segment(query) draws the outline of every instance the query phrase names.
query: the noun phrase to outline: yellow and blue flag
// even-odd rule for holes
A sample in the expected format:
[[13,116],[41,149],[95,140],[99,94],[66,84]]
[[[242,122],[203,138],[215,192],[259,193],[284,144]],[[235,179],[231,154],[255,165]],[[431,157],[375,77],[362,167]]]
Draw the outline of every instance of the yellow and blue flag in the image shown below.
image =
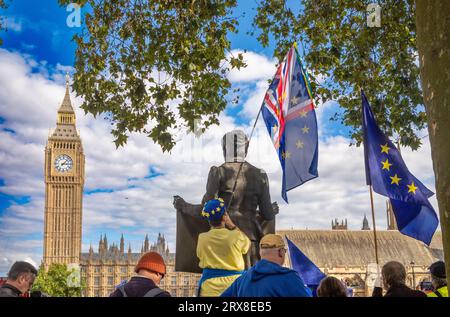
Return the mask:
[[270,136],[277,152],[283,172],[282,191],[282,197],[288,203],[287,191],[296,187],[311,179],[318,177],[317,167],[318,163],[318,137],[317,122],[312,94],[306,73],[303,68],[295,44],[289,51],[282,63],[278,67],[276,73],[265,95],[261,112]]
[[425,244],[429,245],[439,222],[436,213],[428,200],[434,193],[427,188],[409,171],[402,158],[399,152],[394,145],[379,128],[376,122],[368,101],[362,89],[361,92],[363,115],[364,149],[365,158],[366,178],[367,185],[372,185],[374,191],[384,196],[389,197],[394,213],[399,231],[404,234],[424,242]]

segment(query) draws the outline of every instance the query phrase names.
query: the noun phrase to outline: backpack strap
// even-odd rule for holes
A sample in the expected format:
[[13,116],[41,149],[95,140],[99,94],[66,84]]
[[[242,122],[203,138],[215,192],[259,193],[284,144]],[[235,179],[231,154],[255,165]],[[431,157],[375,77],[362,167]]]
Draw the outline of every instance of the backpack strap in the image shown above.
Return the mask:
[[120,285],[118,288],[119,291],[121,292],[123,297],[128,297],[126,292],[124,288],[125,285]]
[[155,288],[154,288],[148,291],[143,297],[156,297],[161,294],[165,292],[165,291],[157,287]]

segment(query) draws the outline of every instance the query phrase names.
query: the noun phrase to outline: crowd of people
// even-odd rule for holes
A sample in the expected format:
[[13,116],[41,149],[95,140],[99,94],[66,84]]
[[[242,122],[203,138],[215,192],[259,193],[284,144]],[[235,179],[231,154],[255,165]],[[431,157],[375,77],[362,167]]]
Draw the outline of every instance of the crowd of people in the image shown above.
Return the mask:
[[[321,280],[315,292],[307,286],[297,272],[284,266],[287,250],[284,240],[280,235],[268,234],[261,239],[259,246],[260,260],[252,267],[246,270],[243,258],[251,246],[250,240],[233,222],[226,212],[225,204],[222,199],[212,199],[205,204],[202,211],[202,216],[209,222],[211,229],[199,235],[197,247],[197,256],[203,272],[198,285],[197,297],[310,297],[314,296],[323,297],[348,297],[349,293],[346,285],[340,280],[332,276],[328,276]],[[440,261],[433,263],[429,268],[433,290],[427,293],[412,289],[406,285],[406,270],[403,264],[396,261],[390,261],[383,266],[376,279],[372,297],[448,297],[448,292],[444,262]],[[135,268],[135,275],[127,282],[118,286],[109,297],[171,297],[170,293],[161,289],[159,286],[166,273],[166,265],[162,256],[155,252],[148,252],[141,257]],[[0,297],[18,297],[30,291],[38,271],[30,264],[26,262],[15,262],[10,270],[6,282],[0,288]]]

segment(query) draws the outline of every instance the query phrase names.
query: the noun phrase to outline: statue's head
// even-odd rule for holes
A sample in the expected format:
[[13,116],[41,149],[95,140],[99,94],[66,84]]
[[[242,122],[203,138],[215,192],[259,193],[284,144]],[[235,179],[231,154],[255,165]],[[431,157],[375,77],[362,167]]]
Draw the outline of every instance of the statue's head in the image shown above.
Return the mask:
[[241,130],[234,130],[227,133],[223,136],[222,141],[222,146],[225,162],[244,162],[247,153],[249,142],[247,135]]

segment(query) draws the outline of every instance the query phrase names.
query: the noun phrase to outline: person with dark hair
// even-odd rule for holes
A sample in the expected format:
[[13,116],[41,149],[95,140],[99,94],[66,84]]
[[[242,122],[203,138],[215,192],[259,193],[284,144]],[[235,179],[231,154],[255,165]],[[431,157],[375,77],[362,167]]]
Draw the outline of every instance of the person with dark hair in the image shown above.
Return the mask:
[[135,273],[138,274],[134,276],[126,283],[119,285],[115,291],[109,295],[111,297],[170,297],[171,295],[167,292],[159,288],[158,286],[166,273],[166,265],[161,255],[156,252],[148,252],[142,255],[135,267]]
[[16,261],[12,266],[8,274],[6,282],[0,286],[0,297],[18,297],[30,291],[31,289],[37,274],[37,270],[34,266],[27,262],[21,261]]
[[197,295],[204,297],[218,296],[227,288],[240,276],[245,268],[244,255],[249,251],[250,245],[250,240],[244,233],[240,231],[227,214],[225,204],[223,199],[219,198],[208,201],[204,206],[201,215],[209,222],[211,229],[207,232],[201,233],[198,237],[197,249],[196,252],[199,259],[199,267],[203,269],[202,276],[199,282]]
[[317,296],[320,297],[347,297],[347,289],[343,282],[336,278],[331,276],[328,276],[321,280],[317,289]]
[[442,261],[438,261],[434,263],[429,267],[431,278],[431,280],[434,291],[427,294],[428,297],[448,297],[448,290],[446,278],[445,263]]
[[[406,270],[404,266],[400,262],[394,261],[390,261],[384,265],[381,271],[381,280],[383,285],[386,290],[384,297],[426,297],[426,294],[420,291],[412,289],[405,285],[406,279]],[[382,289],[379,285],[374,288],[372,296],[375,297],[382,297]]]

